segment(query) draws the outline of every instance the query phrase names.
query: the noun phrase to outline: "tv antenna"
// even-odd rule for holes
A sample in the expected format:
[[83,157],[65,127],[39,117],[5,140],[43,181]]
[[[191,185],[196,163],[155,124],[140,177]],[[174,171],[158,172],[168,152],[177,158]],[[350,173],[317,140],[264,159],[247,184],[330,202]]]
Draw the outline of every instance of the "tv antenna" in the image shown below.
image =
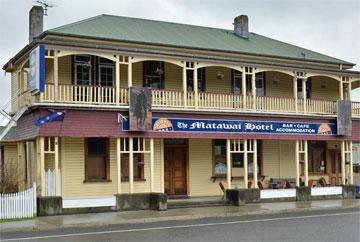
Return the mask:
[[55,6],[45,1],[39,0],[35,1],[42,6],[44,10],[44,16],[48,16],[47,12],[48,8],[51,8]]

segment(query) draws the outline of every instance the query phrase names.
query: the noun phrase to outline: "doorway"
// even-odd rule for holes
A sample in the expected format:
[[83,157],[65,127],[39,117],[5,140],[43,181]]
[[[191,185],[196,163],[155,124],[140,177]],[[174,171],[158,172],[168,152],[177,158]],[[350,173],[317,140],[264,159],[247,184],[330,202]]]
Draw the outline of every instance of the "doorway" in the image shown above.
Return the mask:
[[186,141],[181,144],[168,144],[165,140],[164,151],[164,186],[166,194],[172,196],[183,196],[187,195],[187,145]]

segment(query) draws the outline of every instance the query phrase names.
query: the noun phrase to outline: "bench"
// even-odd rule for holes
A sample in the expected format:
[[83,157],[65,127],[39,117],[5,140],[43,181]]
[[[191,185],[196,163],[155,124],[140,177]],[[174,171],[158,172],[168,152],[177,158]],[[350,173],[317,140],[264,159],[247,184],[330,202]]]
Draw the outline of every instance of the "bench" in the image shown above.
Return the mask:
[[296,179],[294,178],[270,178],[269,187],[269,189],[273,189],[290,188],[294,188],[296,185]]

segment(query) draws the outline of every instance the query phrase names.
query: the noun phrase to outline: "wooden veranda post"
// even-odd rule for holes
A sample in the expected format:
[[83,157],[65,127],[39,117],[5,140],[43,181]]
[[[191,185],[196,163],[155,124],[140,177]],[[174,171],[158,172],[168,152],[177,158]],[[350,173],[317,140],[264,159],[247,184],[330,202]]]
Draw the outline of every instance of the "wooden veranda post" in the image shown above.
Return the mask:
[[231,189],[231,161],[230,144],[230,139],[227,139],[226,142],[226,160],[227,174],[226,172],[227,176],[227,188],[230,189]]
[[152,138],[150,138],[150,192],[154,192],[154,139]]
[[295,145],[295,164],[296,180],[296,187],[299,187],[300,186],[299,175],[299,140],[296,140]]
[[131,136],[129,139],[129,193],[133,193],[134,186],[133,167],[133,153],[134,155],[133,146],[133,139]]
[[122,139],[118,138],[116,140],[116,152],[117,168],[117,193],[120,194],[121,192],[121,151],[121,140]]
[[248,189],[248,142],[246,141],[249,141],[245,139],[243,144],[244,146],[244,152],[243,150],[244,154],[244,188],[247,189]]
[[54,139],[54,154],[55,158],[54,160],[55,170],[54,168],[55,174],[55,196],[61,196],[59,189],[59,155],[59,139],[60,138],[56,137]]
[[115,71],[116,93],[115,98],[116,96],[116,104],[119,105],[120,103],[120,66],[119,55],[116,55],[115,67]]

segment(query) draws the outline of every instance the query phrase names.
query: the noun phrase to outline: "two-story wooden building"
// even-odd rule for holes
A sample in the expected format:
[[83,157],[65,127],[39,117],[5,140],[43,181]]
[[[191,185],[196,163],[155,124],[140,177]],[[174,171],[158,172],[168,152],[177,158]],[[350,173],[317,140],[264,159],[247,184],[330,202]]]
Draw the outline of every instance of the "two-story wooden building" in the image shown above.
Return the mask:
[[[37,31],[29,43],[4,65],[3,69],[11,74],[12,106],[11,114],[18,117],[15,136],[12,142],[1,143],[3,163],[12,162],[18,163],[20,187],[25,187],[37,181],[40,196],[54,195],[63,197],[63,208],[87,206],[108,206],[116,204],[114,194],[161,193],[174,197],[218,196],[223,194],[219,181],[227,188],[274,188],[276,180],[293,181],[292,187],[320,185],[317,181],[321,178],[334,186],[353,183],[352,159],[352,143],[360,140],[360,103],[351,102],[350,134],[339,133],[337,100],[351,100],[351,91],[360,85],[359,72],[350,70],[355,64],[279,41],[248,31],[248,20],[246,16],[235,17],[233,30],[223,29],[117,16],[101,15],[52,29]],[[151,87],[151,130],[133,131],[129,124],[129,87]],[[35,7],[30,14],[40,14],[41,9]]]

